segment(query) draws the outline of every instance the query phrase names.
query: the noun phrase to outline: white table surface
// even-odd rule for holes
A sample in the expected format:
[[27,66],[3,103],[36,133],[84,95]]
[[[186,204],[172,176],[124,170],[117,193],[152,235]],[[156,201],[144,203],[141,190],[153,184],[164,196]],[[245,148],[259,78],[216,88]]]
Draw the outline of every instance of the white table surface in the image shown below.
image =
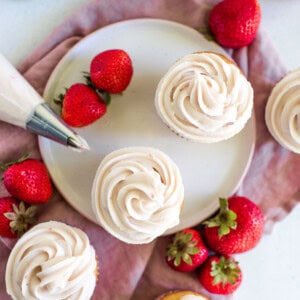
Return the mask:
[[[300,299],[300,236],[299,232],[300,224],[300,204],[285,219],[277,223],[271,234],[265,235],[259,245],[254,249],[237,257],[243,270],[244,278],[242,285],[234,295],[232,299],[243,300],[262,300],[266,299],[279,300],[295,300]],[[0,0],[0,50],[15,66],[19,63],[61,22],[72,12],[90,0]],[[300,66],[300,53],[299,49],[300,43],[300,0],[261,0],[263,18],[262,25],[272,37],[274,44],[287,68],[291,70]]]

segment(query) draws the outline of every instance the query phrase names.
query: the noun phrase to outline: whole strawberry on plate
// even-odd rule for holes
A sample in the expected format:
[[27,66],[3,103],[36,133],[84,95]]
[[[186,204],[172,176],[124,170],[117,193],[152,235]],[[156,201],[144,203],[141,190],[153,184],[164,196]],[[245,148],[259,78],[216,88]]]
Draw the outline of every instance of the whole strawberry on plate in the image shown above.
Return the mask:
[[168,245],[166,255],[166,261],[170,267],[177,271],[184,272],[191,272],[193,271],[204,262],[208,255],[208,250],[206,246],[203,242],[202,238],[200,234],[197,230],[190,228],[177,232],[174,236],[172,242]]
[[12,197],[2,197],[0,200],[0,236],[10,238],[14,238],[20,236],[28,230],[30,226],[35,222],[35,217],[37,210],[37,206],[32,206],[26,207],[26,205],[22,202],[19,203],[17,200]]
[[237,261],[231,257],[227,257],[223,256],[213,255],[208,258],[201,267],[199,273],[198,278],[200,282],[205,289],[211,293],[225,295],[230,294],[237,290],[240,285],[242,281],[242,272],[239,266]]
[[239,196],[233,196],[227,199],[220,198],[220,210],[216,216],[203,222],[205,226],[204,233],[205,240],[209,247],[216,252],[229,255],[229,254],[245,252],[255,247],[262,237],[264,226],[264,215],[258,206],[248,198]]
[[216,5],[211,11],[209,19],[209,26],[212,33],[220,45],[230,48],[240,48],[249,45],[255,37],[261,21],[261,10],[259,2],[256,0],[224,0]]
[[61,115],[64,121],[71,126],[76,127],[82,127],[90,124],[94,122],[103,116],[106,112],[107,108],[106,104],[104,100],[93,88],[86,84],[82,83],[75,83],[69,87],[64,95],[60,95],[59,99],[54,101],[57,103],[61,102],[62,109],[61,111]]
[[39,204],[47,202],[51,198],[53,191],[51,180],[46,167],[42,161],[35,159],[28,158],[28,155],[26,155],[15,162],[11,162],[1,165],[1,169],[5,169],[3,176],[3,182],[5,187],[10,194],[14,197],[27,203],[34,204]]
[[130,82],[133,74],[133,68],[131,59],[128,53],[121,49],[111,49],[100,53],[95,56],[92,60],[90,64],[90,79],[92,83],[97,89],[113,94],[121,93],[126,89]]

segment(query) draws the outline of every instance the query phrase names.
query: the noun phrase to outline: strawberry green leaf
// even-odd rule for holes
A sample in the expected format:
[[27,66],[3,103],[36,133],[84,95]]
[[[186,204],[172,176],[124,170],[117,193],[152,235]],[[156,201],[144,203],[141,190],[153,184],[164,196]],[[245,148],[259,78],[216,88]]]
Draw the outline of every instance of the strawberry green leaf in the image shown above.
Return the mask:
[[5,213],[4,214],[4,215],[7,219],[11,221],[15,221],[17,218],[16,214],[13,212],[7,212]]
[[215,39],[213,35],[208,26],[203,26],[199,28],[199,32],[209,41],[215,41]]
[[218,214],[214,217],[203,222],[203,224],[210,228],[214,227],[218,227],[218,234],[220,238],[225,235],[229,234],[231,230],[235,230],[237,228],[237,224],[236,220],[237,216],[235,212],[229,209],[228,204],[228,200],[224,198],[220,198],[219,201],[220,205],[220,209]]
[[231,284],[235,284],[239,277],[240,271],[239,267],[238,266],[238,262],[234,260],[234,259],[230,257],[226,258],[223,256],[221,256],[219,261],[213,261],[211,264],[211,270],[210,275],[214,278],[213,280],[213,284],[215,284],[222,283],[223,287],[226,284],[230,283]]
[[191,265],[192,265],[192,260],[189,254],[185,253],[182,255],[182,257],[183,261],[188,264]]
[[191,256],[198,254],[200,251],[199,247],[197,247],[197,241],[193,240],[193,234],[189,232],[183,231],[179,231],[181,232],[177,232],[173,238],[173,241],[168,246],[166,254],[168,261],[169,261],[173,260],[173,264],[176,266],[180,265],[182,261],[189,265],[193,265],[193,262]]
[[178,267],[180,265],[181,261],[181,256],[179,255],[175,257],[174,261],[174,265]]
[[191,247],[193,248],[189,248],[185,251],[189,254],[192,255],[198,254],[200,251],[201,250],[197,247]]
[[11,221],[9,224],[11,231],[17,233],[18,236],[20,236],[28,230],[29,226],[30,225],[35,223],[36,221],[37,206],[29,206],[27,209],[23,201],[18,206],[14,204],[13,205],[13,212],[8,212],[4,214],[6,218]]
[[20,163],[26,160],[30,157],[30,153],[25,153],[25,154],[21,156],[21,157],[14,161],[12,161],[5,163],[1,163],[0,161],[0,168],[4,171],[6,170],[11,166],[15,164]]

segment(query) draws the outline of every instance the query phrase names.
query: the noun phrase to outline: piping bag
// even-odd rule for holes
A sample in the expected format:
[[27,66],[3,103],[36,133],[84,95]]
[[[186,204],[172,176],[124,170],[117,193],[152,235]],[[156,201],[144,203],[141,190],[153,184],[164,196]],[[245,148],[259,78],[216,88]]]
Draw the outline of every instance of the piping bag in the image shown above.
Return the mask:
[[0,120],[26,129],[38,135],[43,136],[61,144],[65,145],[78,150],[88,150],[89,148],[88,143],[69,127],[47,104],[44,100],[37,92],[4,56],[0,53]]

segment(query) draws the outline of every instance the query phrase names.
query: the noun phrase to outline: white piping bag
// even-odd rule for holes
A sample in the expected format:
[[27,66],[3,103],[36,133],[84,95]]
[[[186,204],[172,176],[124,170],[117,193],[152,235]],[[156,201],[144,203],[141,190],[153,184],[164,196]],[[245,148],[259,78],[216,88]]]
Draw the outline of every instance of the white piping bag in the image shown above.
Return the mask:
[[34,133],[45,137],[67,146],[80,150],[88,150],[89,147],[86,141],[75,132],[48,106],[44,100],[36,91],[3,55],[0,54],[0,120],[26,129]]

